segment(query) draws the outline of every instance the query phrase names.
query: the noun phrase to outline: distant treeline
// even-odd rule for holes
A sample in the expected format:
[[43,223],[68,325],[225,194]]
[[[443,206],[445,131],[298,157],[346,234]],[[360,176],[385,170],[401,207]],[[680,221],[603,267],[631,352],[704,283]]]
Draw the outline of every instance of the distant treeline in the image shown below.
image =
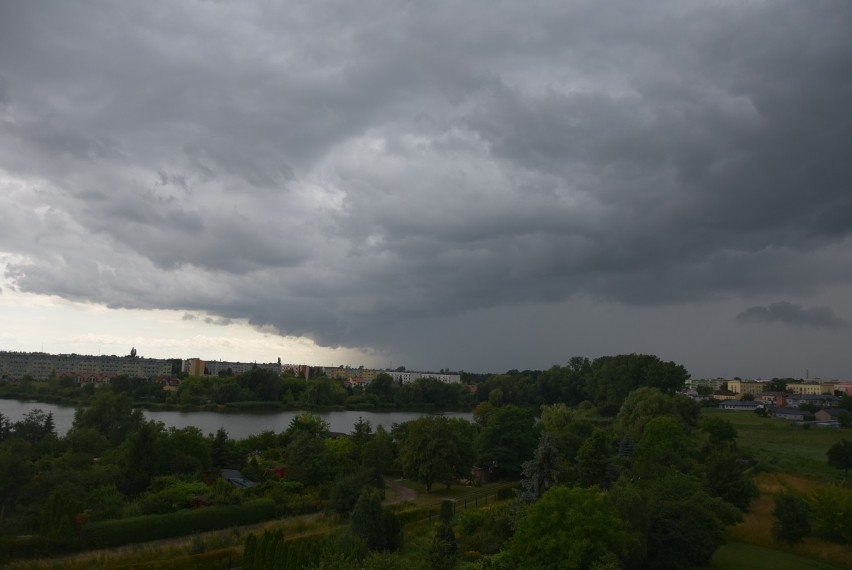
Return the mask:
[[[655,387],[665,394],[672,394],[683,388],[689,375],[684,367],[673,362],[665,362],[653,355],[631,354],[596,358],[572,357],[565,366],[557,365],[547,370],[510,370],[503,374],[477,374],[460,372],[462,384],[447,384],[431,378],[400,384],[383,372],[363,386],[349,385],[341,380],[320,376],[308,380],[290,375],[280,375],[269,369],[256,368],[240,375],[191,377],[183,378],[177,390],[170,390],[163,386],[140,379],[119,376],[112,379],[107,390],[128,395],[137,403],[186,407],[225,406],[256,407],[262,403],[296,409],[324,407],[345,407],[355,409],[398,409],[469,410],[479,403],[488,401],[495,405],[509,404],[537,409],[542,405],[563,403],[573,407],[588,401],[603,415],[614,416],[627,394],[638,387]],[[85,403],[99,390],[90,385],[77,386],[73,378],[60,376],[45,383],[23,382],[0,383],[0,396],[33,398],[58,402]]]

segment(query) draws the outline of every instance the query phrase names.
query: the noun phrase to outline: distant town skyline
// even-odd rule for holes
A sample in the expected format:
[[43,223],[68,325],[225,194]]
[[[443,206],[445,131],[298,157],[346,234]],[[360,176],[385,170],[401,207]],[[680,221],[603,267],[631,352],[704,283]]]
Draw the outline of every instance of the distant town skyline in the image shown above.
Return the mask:
[[683,365],[696,377],[852,376],[852,132],[848,96],[852,89],[852,6],[847,0],[750,2],[682,0],[591,2],[586,1],[374,3],[153,0],[141,2],[46,0],[0,4],[0,342],[13,349],[114,353],[133,345],[146,355],[194,354],[203,349],[220,359],[281,357],[311,363],[448,368],[475,372],[546,368],[574,357],[646,352]]

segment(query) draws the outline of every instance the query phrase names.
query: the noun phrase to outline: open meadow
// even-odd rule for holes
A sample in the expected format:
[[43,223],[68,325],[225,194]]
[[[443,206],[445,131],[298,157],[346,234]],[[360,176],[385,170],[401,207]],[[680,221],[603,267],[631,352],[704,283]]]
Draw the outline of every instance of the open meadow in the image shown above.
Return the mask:
[[734,569],[739,568],[782,570],[789,569],[809,569],[852,568],[852,545],[844,545],[812,537],[793,547],[786,546],[773,538],[771,531],[773,522],[772,511],[776,494],[788,490],[806,494],[823,485],[830,483],[849,484],[843,472],[827,464],[826,452],[835,443],[844,439],[852,440],[852,431],[811,427],[805,428],[797,423],[775,418],[764,418],[750,412],[733,412],[705,409],[702,414],[707,417],[718,416],[730,421],[738,431],[738,445],[753,454],[758,463],[756,482],[761,495],[753,503],[743,522],[728,530],[731,542],[718,550],[708,570]]
[[702,414],[706,417],[719,416],[729,421],[736,427],[738,434],[738,445],[745,450],[750,451],[759,462],[760,469],[781,472],[826,481],[841,483],[844,479],[844,472],[827,465],[826,451],[834,444],[843,439],[852,440],[852,430],[832,429],[813,427],[805,428],[798,423],[771,417],[761,417],[751,412],[728,411],[713,409],[703,409]]

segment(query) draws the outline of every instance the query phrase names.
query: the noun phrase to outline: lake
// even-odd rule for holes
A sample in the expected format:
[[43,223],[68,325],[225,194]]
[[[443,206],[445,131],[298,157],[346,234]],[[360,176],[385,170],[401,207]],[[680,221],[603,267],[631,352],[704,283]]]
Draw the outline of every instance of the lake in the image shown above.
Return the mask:
[[[266,431],[284,431],[299,411],[245,412],[226,413],[203,411],[186,412],[180,411],[158,411],[142,410],[146,419],[162,422],[167,427],[183,428],[189,426],[196,426],[205,434],[214,433],[222,426],[231,438],[239,439]],[[377,412],[344,410],[340,411],[313,412],[328,422],[332,432],[349,433],[360,416],[370,422],[374,430],[379,424],[389,430],[393,423],[399,423],[415,419],[429,414],[417,412]],[[46,413],[53,412],[57,435],[64,436],[70,428],[73,422],[75,408],[71,407],[39,402],[0,399],[0,412],[11,422],[20,421],[30,410],[38,408]],[[473,415],[469,412],[447,412],[441,415],[449,417],[457,417],[471,421]]]

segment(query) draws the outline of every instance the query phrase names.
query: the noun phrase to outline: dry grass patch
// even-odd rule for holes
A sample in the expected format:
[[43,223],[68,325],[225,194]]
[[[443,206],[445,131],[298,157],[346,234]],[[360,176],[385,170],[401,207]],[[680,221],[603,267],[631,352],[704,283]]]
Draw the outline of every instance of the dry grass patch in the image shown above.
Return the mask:
[[802,543],[792,547],[776,540],[772,535],[774,499],[776,494],[790,490],[806,495],[825,484],[797,476],[779,473],[762,473],[755,478],[760,492],[759,498],[752,503],[749,513],[745,514],[743,522],[729,529],[729,535],[732,540],[795,554],[829,563],[844,568],[852,568],[852,545],[839,544],[810,536]]

